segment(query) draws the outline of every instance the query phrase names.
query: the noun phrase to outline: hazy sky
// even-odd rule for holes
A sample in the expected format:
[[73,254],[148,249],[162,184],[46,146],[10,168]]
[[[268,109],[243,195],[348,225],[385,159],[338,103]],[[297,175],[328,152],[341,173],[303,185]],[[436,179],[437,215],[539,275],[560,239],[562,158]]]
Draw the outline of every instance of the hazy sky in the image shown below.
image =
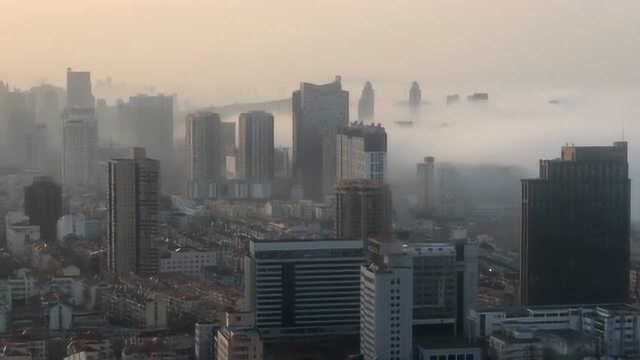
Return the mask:
[[544,87],[625,86],[640,82],[638,68],[640,49],[640,0],[475,0],[323,0],[0,0],[0,77],[24,88],[43,79],[61,84],[66,66],[91,70],[96,78],[113,77],[114,81],[156,85],[161,90],[180,93],[197,101],[221,102],[284,96],[301,80],[324,82],[337,73],[356,81],[369,78],[382,82],[406,82],[413,79],[442,88],[491,84]]

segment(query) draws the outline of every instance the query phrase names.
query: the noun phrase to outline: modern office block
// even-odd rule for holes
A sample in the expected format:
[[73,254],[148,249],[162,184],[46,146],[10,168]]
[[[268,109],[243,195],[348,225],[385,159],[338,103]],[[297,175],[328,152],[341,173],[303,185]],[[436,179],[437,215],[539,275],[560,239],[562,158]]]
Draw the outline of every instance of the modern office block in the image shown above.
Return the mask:
[[[563,146],[560,159],[540,160],[540,177],[522,180],[521,296],[522,304],[541,305],[584,303],[615,303],[624,302],[628,296],[630,259],[630,183],[627,158],[627,142],[617,142],[610,146]],[[607,266],[598,266],[605,260]]]

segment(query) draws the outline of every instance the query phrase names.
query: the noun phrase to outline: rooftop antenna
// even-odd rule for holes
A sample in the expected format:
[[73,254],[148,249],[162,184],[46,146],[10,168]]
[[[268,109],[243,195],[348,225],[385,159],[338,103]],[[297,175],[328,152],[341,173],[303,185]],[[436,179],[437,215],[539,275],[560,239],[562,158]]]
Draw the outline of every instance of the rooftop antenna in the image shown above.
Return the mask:
[[625,141],[625,124],[623,119],[622,122],[622,141]]

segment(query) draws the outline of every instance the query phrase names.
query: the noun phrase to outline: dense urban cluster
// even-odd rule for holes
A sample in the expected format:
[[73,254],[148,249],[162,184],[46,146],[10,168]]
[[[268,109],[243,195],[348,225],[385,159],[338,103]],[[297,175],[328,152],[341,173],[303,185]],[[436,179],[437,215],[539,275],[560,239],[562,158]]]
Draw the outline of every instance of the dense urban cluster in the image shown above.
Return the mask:
[[[640,268],[632,262],[629,176],[626,141],[607,146],[563,146],[559,158],[540,161],[539,177],[521,180],[511,169],[498,166],[474,170],[475,177],[490,174],[505,181],[500,192],[514,195],[506,200],[475,192],[468,184],[469,173],[454,163],[436,161],[437,154],[423,154],[407,184],[394,184],[389,181],[388,137],[394,136],[376,115],[374,86],[366,81],[357,105],[357,118],[350,116],[350,98],[339,77],[327,84],[302,83],[286,101],[203,108],[179,108],[176,95],[137,95],[112,103],[94,97],[90,73],[68,69],[66,89],[44,84],[22,91],[0,82],[0,119],[8,124],[4,139],[15,162],[0,167],[0,204],[2,249],[0,253],[0,360],[176,359],[225,360],[349,359],[378,360],[640,359]],[[425,105],[419,83],[413,82],[401,106],[409,116],[394,121],[394,126],[411,127]],[[292,147],[276,147],[276,111],[291,111]],[[444,99],[445,105],[481,107],[490,101],[488,93],[474,93],[465,98],[453,93]]]

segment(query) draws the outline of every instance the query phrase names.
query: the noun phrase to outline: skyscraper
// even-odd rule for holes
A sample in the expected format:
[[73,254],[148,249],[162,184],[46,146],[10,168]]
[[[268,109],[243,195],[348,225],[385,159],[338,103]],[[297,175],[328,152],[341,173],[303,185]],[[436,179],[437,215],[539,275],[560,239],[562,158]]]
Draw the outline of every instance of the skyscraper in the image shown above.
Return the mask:
[[390,233],[392,229],[392,201],[389,186],[370,180],[357,179],[359,180],[343,180],[338,184],[336,196],[336,230],[338,238],[345,239],[356,239],[367,240],[372,237],[377,237],[386,233]]
[[338,131],[336,148],[338,153],[337,154],[336,176],[338,182],[347,179],[368,179],[381,183],[385,183],[387,161],[387,135],[385,129],[380,125],[364,125],[361,123],[353,123],[350,127],[342,128]]
[[40,226],[41,239],[47,242],[55,242],[57,235],[57,230],[56,228],[58,219],[62,216],[62,191],[61,186],[54,182],[53,178],[47,177],[36,177],[31,185],[24,188],[24,207],[25,213],[29,218],[31,224]]
[[98,129],[95,114],[95,101],[92,91],[90,72],[80,72],[67,68],[67,102],[63,117],[63,142],[62,171],[63,185],[73,190],[79,186],[87,186],[95,183],[98,137]]
[[35,113],[30,107],[28,101],[27,93],[17,90],[7,91],[4,95],[4,104],[0,104],[0,121],[4,116],[6,127],[3,132],[3,136],[6,144],[11,153],[11,162],[17,165],[24,165],[27,160],[27,141],[35,126]]
[[187,151],[187,192],[190,197],[195,198],[206,198],[211,196],[215,196],[217,186],[224,178],[225,159],[224,154],[224,142],[222,136],[222,130],[220,118],[218,114],[210,112],[196,112],[188,115],[186,121],[186,136],[185,136]]
[[374,120],[375,93],[370,81],[367,81],[363,88],[361,96],[358,103],[358,121],[363,122],[369,122]]
[[93,109],[83,109],[76,108],[72,109],[66,109],[64,117],[62,167],[62,173],[63,185],[72,190],[78,187],[87,187],[91,182],[93,173],[92,169],[94,162],[96,142],[95,144],[93,121],[94,123],[94,113]]
[[95,108],[95,99],[92,93],[91,73],[86,71],[73,71],[70,67],[67,70],[67,99],[66,108],[71,109],[75,108],[84,109]]
[[417,164],[417,172],[419,187],[419,198],[418,205],[421,210],[429,212],[433,211],[436,204],[435,191],[436,187],[435,172],[435,158],[430,156],[429,157],[425,157],[423,162]]
[[30,168],[38,171],[41,173],[45,173],[49,168],[49,140],[48,142],[49,137],[47,133],[47,126],[44,124],[37,124],[28,135],[26,140],[27,150],[26,162]]
[[161,165],[161,186],[166,190],[173,179],[172,172],[174,161],[174,118],[174,98],[170,96],[160,95],[139,95],[130,97],[128,103],[119,103],[120,124],[126,124],[132,134],[131,146],[144,147],[150,157],[159,160]]
[[411,109],[415,111],[416,110],[421,106],[422,102],[422,95],[420,87],[418,83],[419,82],[414,81],[411,86],[409,94],[409,105]]
[[251,182],[260,183],[270,183],[274,175],[274,119],[273,115],[262,111],[255,111],[241,114],[239,118],[238,146],[239,154],[239,158],[237,170],[237,176]]
[[562,146],[561,158],[552,160],[540,160],[540,178],[522,180],[521,294],[522,303],[528,305],[592,303],[622,303],[627,297],[629,282],[630,252],[630,181],[628,173],[627,142],[617,142],[610,146]]
[[363,356],[364,360],[395,359],[408,360],[412,358],[413,344],[412,328],[413,324],[413,273],[410,261],[400,256],[396,256],[396,261],[376,262],[361,266],[361,273],[360,297],[361,305],[360,328],[360,351]]
[[347,91],[342,90],[340,76],[334,82],[322,85],[318,85],[307,83],[302,83],[299,90],[294,91],[292,98],[293,126],[293,173],[303,190],[305,199],[321,200],[325,196],[323,186],[323,173],[335,173],[335,169],[331,169],[331,164],[323,164],[323,158],[328,158],[328,153],[332,152],[335,160],[335,149],[326,148],[323,153],[322,137],[326,130],[337,132],[337,128],[347,126],[349,118],[349,96]]
[[108,265],[110,272],[119,274],[133,272],[143,274],[150,274],[156,272],[158,267],[158,254],[153,245],[157,232],[159,197],[159,161],[147,158],[143,148],[133,148],[133,159],[114,159],[109,162],[108,171],[109,180],[108,203]]

